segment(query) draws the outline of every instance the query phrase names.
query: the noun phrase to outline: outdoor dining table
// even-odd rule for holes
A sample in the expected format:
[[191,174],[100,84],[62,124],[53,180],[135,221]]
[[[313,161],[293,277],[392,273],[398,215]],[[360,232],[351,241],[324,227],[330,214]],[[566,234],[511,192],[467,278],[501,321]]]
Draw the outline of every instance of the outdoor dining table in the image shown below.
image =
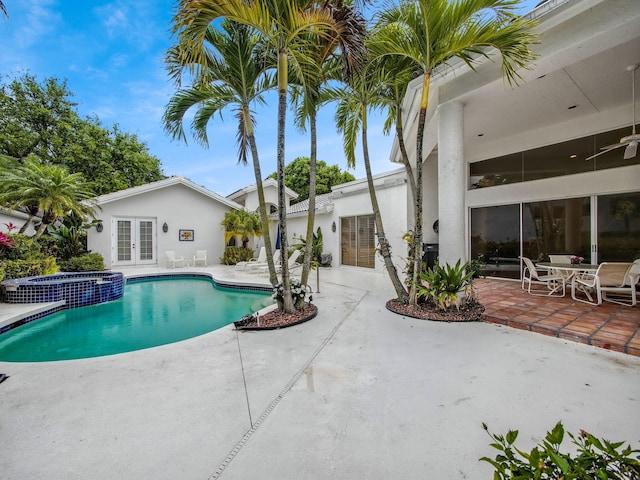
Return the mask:
[[589,274],[593,274],[598,270],[598,265],[581,263],[575,264],[566,263],[538,262],[535,267],[552,271],[556,271],[564,277],[567,284],[572,281],[575,276],[585,273]]

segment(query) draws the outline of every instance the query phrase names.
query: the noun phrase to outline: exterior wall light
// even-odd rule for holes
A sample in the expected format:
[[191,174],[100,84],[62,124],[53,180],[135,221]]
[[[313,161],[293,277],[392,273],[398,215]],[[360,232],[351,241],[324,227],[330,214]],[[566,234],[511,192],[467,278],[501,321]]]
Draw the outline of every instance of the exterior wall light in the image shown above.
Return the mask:
[[102,222],[101,222],[96,225],[96,231],[99,233],[103,232],[104,226]]
[[162,231],[165,233],[169,232],[168,231],[168,226],[166,222],[165,221],[162,227]]
[[331,228],[334,233],[336,232],[336,223],[337,222],[333,221]]

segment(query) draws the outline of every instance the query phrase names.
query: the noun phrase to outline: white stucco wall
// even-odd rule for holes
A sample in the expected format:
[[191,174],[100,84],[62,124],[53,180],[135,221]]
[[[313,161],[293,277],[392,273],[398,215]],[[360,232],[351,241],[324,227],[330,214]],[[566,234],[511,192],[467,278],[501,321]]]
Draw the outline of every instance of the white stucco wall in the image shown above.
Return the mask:
[[[192,258],[197,250],[207,250],[209,264],[219,263],[224,251],[224,229],[220,224],[230,207],[219,202],[182,184],[177,184],[104,204],[97,216],[103,221],[104,229],[100,234],[94,229],[90,230],[88,236],[88,248],[103,255],[107,268],[114,266],[115,252],[115,244],[112,240],[116,233],[112,231],[112,221],[115,217],[142,218],[152,218],[156,220],[156,257],[158,266],[166,266],[165,251],[174,250],[179,257]],[[179,241],[177,232],[181,229],[194,230],[194,241]],[[168,226],[168,232],[164,233],[161,226],[166,222]]]
[[[17,226],[17,229],[13,229],[11,233],[18,233],[19,229],[23,226],[28,217],[27,215],[19,213],[12,213],[4,211],[0,211],[0,232],[5,233],[9,233],[9,230],[5,224],[10,224],[12,223]],[[35,232],[35,230],[32,222],[24,233],[28,235],[33,235]]]
[[[407,247],[406,243],[402,238],[403,234],[407,232],[409,223],[407,197],[408,193],[404,170],[396,171],[377,176],[374,182],[386,236],[390,242],[392,258],[401,278],[406,263]],[[363,215],[369,215],[373,213],[366,181],[360,180],[334,187],[334,205],[333,218],[336,222],[337,227],[335,235],[325,236],[325,250],[333,253],[334,265],[341,265],[340,254],[341,250],[340,239],[340,218],[345,217]],[[375,270],[384,273],[385,271],[384,263],[380,255],[375,256]],[[327,236],[332,244],[327,242]]]

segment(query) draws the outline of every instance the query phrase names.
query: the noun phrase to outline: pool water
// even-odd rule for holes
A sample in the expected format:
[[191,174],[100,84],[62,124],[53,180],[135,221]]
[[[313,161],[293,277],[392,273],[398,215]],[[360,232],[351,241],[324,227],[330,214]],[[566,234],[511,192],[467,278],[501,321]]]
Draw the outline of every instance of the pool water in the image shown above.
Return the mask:
[[271,302],[270,293],[217,287],[211,280],[190,278],[182,279],[174,278],[126,283],[124,297],[116,301],[62,311],[24,325],[0,335],[0,361],[27,362],[52,361],[95,357],[138,350],[180,341],[210,332],[238,320],[244,315],[258,310]]

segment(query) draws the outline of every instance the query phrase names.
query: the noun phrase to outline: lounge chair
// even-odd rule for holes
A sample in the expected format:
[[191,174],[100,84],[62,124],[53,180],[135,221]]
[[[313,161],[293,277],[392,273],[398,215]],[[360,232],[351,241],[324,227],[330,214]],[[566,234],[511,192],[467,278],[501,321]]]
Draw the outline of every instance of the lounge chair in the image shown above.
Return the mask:
[[[299,268],[303,265],[296,262],[301,253],[300,250],[294,250],[291,255],[288,259],[287,264],[290,271],[297,269],[295,268]],[[281,263],[276,264],[276,273],[281,273],[282,269]],[[260,273],[268,273],[268,266],[260,268]]]
[[246,270],[249,265],[255,263],[262,263],[266,262],[266,250],[264,246],[260,248],[260,250],[257,258],[253,258],[247,261],[241,261],[236,263],[236,268],[241,268]]
[[[536,296],[564,296],[566,287],[566,279],[564,276],[552,271],[548,274],[540,274],[531,260],[526,257],[520,257],[525,265],[522,275],[522,279],[521,286],[524,291],[525,287],[525,282],[528,282],[528,286],[527,290],[530,295]],[[549,291],[543,294],[540,290],[532,290],[532,284],[534,280],[544,283]],[[556,295],[556,293],[561,289],[561,295]]]
[[197,250],[196,253],[193,258],[193,265],[195,266],[199,264],[197,263],[202,263],[203,266],[207,266],[207,251],[205,250]]
[[175,268],[176,266],[180,266],[184,267],[185,265],[185,261],[184,257],[180,256],[179,257],[177,256],[175,251],[166,251],[165,253],[167,261],[167,267],[171,266],[171,268]]
[[[264,262],[250,262],[247,266],[250,271],[260,270],[264,268],[268,268],[268,264],[266,261],[266,254]],[[281,253],[279,249],[274,252],[273,257],[273,261],[276,266],[279,265],[281,258]]]
[[[572,282],[572,296],[574,300],[595,305],[601,305],[603,301],[607,301],[626,306],[634,306],[637,302],[636,285],[640,278],[640,259],[633,263],[615,262],[603,262],[594,274],[587,274],[574,278]],[[579,292],[585,295],[586,299],[577,297]],[[594,301],[592,294],[596,296]]]

